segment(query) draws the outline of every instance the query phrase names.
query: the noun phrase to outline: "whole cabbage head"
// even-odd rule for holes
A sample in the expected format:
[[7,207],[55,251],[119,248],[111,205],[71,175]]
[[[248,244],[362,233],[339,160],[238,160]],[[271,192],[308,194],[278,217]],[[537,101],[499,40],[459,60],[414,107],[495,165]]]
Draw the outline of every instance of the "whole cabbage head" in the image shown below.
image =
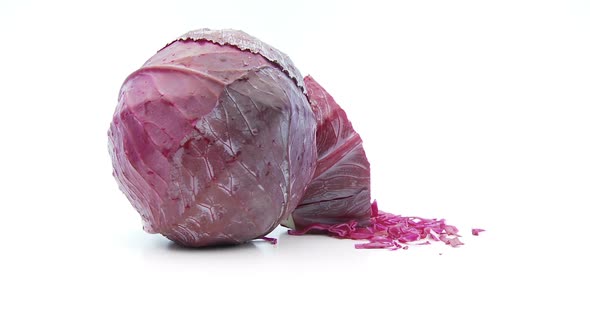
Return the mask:
[[114,168],[114,176],[123,192],[142,217],[146,232],[159,233],[184,246],[200,246],[240,243],[263,236],[273,230],[280,222],[288,219],[299,203],[314,174],[317,159],[316,138],[316,120],[307,97],[302,77],[287,56],[268,45],[240,31],[203,29],[189,32],[166,46],[126,79],[120,91],[118,104],[109,131],[109,149]]

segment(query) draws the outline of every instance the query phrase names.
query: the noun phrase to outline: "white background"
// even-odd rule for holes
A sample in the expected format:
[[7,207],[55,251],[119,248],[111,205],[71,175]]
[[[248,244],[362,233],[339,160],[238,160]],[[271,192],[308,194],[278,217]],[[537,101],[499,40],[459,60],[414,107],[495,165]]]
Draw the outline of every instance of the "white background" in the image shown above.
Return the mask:
[[[480,331],[513,330],[588,331],[588,244],[590,193],[589,125],[590,97],[590,3],[586,1],[367,1],[349,2],[293,1],[167,1],[161,2],[3,1],[0,5],[0,169],[0,331],[156,331],[277,330]],[[364,142],[372,167],[373,194],[381,208],[398,214],[443,217],[461,229],[466,246],[456,249],[435,245],[394,252],[354,250],[354,242],[323,237],[290,237],[281,228],[272,233],[280,239],[277,247],[263,242],[223,249],[187,250],[142,231],[140,219],[112,180],[106,132],[116,104],[118,90],[125,77],[168,42],[187,31],[201,27],[242,29],[288,53],[304,74],[311,73],[347,111]],[[470,236],[472,226],[488,230],[477,237]]]

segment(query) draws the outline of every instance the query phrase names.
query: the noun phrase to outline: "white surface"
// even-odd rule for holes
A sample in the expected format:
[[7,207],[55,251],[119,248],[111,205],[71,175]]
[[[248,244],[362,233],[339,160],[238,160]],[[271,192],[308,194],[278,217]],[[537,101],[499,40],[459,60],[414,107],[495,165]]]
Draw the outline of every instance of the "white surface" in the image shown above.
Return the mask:
[[[588,331],[587,306],[589,293],[587,265],[590,197],[588,112],[590,108],[590,6],[587,1],[427,1],[330,3],[311,1],[278,2],[186,1],[102,3],[24,1],[0,4],[0,82],[2,119],[0,133],[1,168],[0,327],[2,331],[70,331],[261,330],[415,330],[480,331],[517,330]],[[373,194],[383,209],[402,214],[444,218],[461,228],[466,245],[458,250],[435,245],[396,252],[353,250],[353,242],[321,237],[289,237],[282,228],[272,233],[280,238],[277,247],[261,242],[228,249],[184,250],[159,237],[142,232],[139,218],[111,179],[106,134],[122,80],[162,46],[185,31],[202,27],[243,29],[289,54],[303,73],[312,73],[346,110],[363,139],[372,166]],[[471,226],[488,229],[477,238],[469,234]]]

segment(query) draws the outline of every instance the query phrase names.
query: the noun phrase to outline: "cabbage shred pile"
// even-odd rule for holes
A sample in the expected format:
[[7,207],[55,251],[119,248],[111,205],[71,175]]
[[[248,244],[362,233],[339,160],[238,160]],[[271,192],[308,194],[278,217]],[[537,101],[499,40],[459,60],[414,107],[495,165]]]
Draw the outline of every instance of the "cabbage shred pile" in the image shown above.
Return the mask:
[[463,244],[459,238],[458,229],[454,226],[446,224],[444,219],[428,219],[417,217],[406,217],[381,211],[377,208],[377,202],[373,200],[370,224],[363,227],[353,220],[343,223],[332,225],[318,223],[312,224],[300,230],[288,230],[289,235],[299,235],[319,233],[342,239],[365,240],[369,242],[354,245],[356,249],[387,249],[391,250],[408,249],[408,244],[419,245],[427,245],[434,241],[440,241],[455,248]]

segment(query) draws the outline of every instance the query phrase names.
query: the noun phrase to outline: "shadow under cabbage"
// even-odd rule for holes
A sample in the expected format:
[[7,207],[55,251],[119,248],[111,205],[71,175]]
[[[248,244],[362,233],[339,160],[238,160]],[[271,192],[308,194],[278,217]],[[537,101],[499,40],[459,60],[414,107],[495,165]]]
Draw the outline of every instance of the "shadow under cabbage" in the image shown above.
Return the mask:
[[206,253],[216,252],[255,251],[259,250],[255,244],[251,241],[245,243],[237,244],[224,244],[202,247],[191,247],[178,244],[172,241],[168,241],[168,243],[165,247],[169,250],[175,252],[180,252],[195,253],[199,252]]

